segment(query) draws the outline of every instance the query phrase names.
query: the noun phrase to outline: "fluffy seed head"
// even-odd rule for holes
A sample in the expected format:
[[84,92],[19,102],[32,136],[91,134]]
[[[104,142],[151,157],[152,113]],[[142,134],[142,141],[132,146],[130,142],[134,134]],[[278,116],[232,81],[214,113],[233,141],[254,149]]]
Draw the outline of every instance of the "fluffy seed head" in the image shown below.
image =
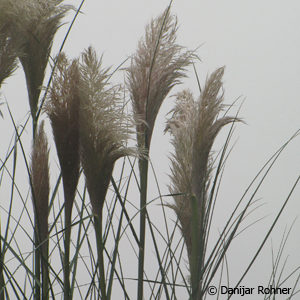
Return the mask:
[[3,17],[6,24],[9,24],[10,32],[10,36],[15,43],[21,46],[21,54],[19,58],[23,67],[26,79],[32,116],[35,117],[39,97],[47,63],[54,36],[61,23],[60,22],[62,18],[71,7],[66,5],[62,5],[62,0],[0,0],[0,11],[3,11]]
[[80,131],[81,159],[94,214],[100,216],[115,162],[118,158],[135,153],[135,150],[127,147],[127,141],[131,134],[130,127],[133,123],[125,113],[123,104],[120,98],[120,86],[112,86],[108,83],[109,75],[109,69],[102,68],[102,58],[98,59],[95,50],[90,47],[82,53],[80,68],[81,74],[80,91],[81,89],[80,108]]
[[16,70],[17,66],[17,53],[14,44],[7,31],[4,27],[5,26],[1,27],[1,22],[0,25],[0,89],[2,84],[5,79],[12,75],[12,73]]
[[37,229],[39,233],[41,241],[46,240],[48,233],[48,210],[49,188],[49,170],[48,159],[49,153],[47,140],[46,136],[44,132],[44,128],[43,123],[39,127],[34,142],[32,151],[31,164],[31,171],[32,191],[34,204],[35,214],[38,222],[37,224],[38,228]]
[[[192,242],[191,235],[192,231],[191,224],[192,213],[191,202],[191,196],[195,197],[198,203],[198,222],[199,232],[205,235],[207,214],[209,214],[208,191],[212,168],[211,148],[216,137],[221,128],[227,124],[238,120],[233,117],[217,117],[223,109],[223,104],[222,77],[224,73],[224,68],[220,68],[213,72],[207,81],[198,101],[195,101],[191,92],[186,90],[177,95],[176,104],[172,118],[168,121],[166,129],[170,131],[174,148],[174,153],[171,157],[171,182],[170,191],[174,194],[183,194],[174,197],[175,203],[171,206],[176,213],[180,222],[182,232],[187,248],[189,259],[191,258],[192,248]],[[203,242],[206,239],[202,237]]]
[[169,9],[158,17],[154,19],[147,25],[146,30],[145,37],[139,41],[138,48],[132,59],[130,67],[127,70],[127,85],[130,92],[132,102],[137,123],[138,144],[142,147],[149,147],[156,117],[163,101],[173,86],[179,83],[185,75],[186,67],[190,65],[195,56],[192,52],[186,51],[181,45],[176,44],[177,18],[171,15]]
[[80,79],[78,64],[76,60],[70,62],[63,52],[57,58],[56,70],[54,74],[45,109],[50,119],[62,174],[65,197],[65,207],[70,215],[74,199],[79,176],[79,167],[80,163],[79,152],[79,77]]

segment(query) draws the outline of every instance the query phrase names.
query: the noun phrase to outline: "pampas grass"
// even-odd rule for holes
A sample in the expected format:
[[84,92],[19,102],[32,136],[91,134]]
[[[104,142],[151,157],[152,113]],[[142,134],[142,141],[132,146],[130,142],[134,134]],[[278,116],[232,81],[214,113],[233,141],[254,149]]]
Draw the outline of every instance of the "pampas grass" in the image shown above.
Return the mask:
[[[51,48],[54,36],[61,24],[61,20],[72,6],[63,5],[61,0],[15,0],[0,0],[1,24],[6,30],[7,36],[5,37],[6,41],[13,46],[11,52],[18,56],[24,71],[26,81],[31,115],[32,119],[33,138],[35,141],[35,137],[38,121],[38,108],[40,95],[46,69],[50,55]],[[35,297],[39,298],[39,255],[36,251],[35,262],[36,288]],[[47,280],[43,273],[43,280],[46,285],[43,289],[43,297],[46,297]],[[9,74],[15,67],[15,60],[10,67]],[[37,235],[35,239],[39,240]],[[39,222],[36,226],[39,226]]]
[[[137,123],[137,139],[139,148],[145,150],[148,156],[153,131],[156,118],[163,101],[174,86],[180,83],[182,78],[186,76],[185,71],[195,57],[194,52],[187,51],[181,46],[176,43],[177,22],[177,18],[170,13],[170,5],[161,15],[151,21],[147,26],[144,38],[139,41],[138,47],[136,52],[132,57],[131,64],[127,71],[127,84],[133,106],[134,115]],[[139,265],[139,283],[137,299],[142,300],[145,238],[145,225],[147,197],[148,163],[146,158],[139,159],[141,193],[140,196],[140,207],[141,211],[140,224],[140,242]]]
[[[165,129],[173,147],[170,157],[171,174],[167,185],[170,193],[163,195],[160,180],[153,169],[159,196],[148,200],[148,168],[151,157],[150,149],[156,120],[161,106],[174,87],[182,82],[198,55],[177,43],[178,24],[176,16],[171,13],[171,5],[147,25],[144,37],[139,41],[136,52],[126,61],[123,69],[105,68],[104,57],[97,54],[104,49],[86,48],[79,57],[69,58],[62,50],[65,40],[57,56],[51,56],[50,51],[55,34],[70,7],[60,0],[0,0],[0,84],[14,72],[19,60],[24,70],[31,112],[24,124],[16,124],[11,109],[7,106],[15,137],[0,165],[0,188],[7,203],[1,203],[0,254],[0,299],[114,299],[179,299],[206,300],[211,285],[239,285],[253,265],[269,237],[300,179],[296,180],[278,213],[267,230],[254,253],[239,277],[232,284],[230,264],[227,255],[234,239],[243,229],[241,225],[253,210],[257,193],[279,156],[299,131],[279,149],[261,169],[222,224],[218,235],[214,234],[216,222],[215,208],[220,204],[230,208],[220,188],[234,127],[242,121],[237,115],[232,115],[233,106],[225,106],[223,82],[224,66],[218,69],[208,76],[203,89],[198,97],[185,87],[175,94],[173,108]],[[291,298],[297,293],[299,275],[299,267],[285,277],[280,273],[277,286],[296,275]],[[28,120],[33,122],[33,135],[32,150],[28,151],[25,143]],[[227,137],[218,152],[214,143],[223,127],[229,128]],[[52,67],[47,87],[41,91],[48,63]],[[282,251],[280,246],[280,253],[273,266],[272,283],[275,279]],[[115,83],[115,73],[123,72],[125,84]],[[47,142],[49,122],[52,128],[54,142]],[[57,162],[61,174],[54,174],[52,166]],[[83,0],[75,14],[74,20],[82,8]],[[156,207],[156,216],[147,206]],[[145,252],[149,257],[149,265],[145,263]],[[44,122],[39,122],[39,116],[43,114]],[[6,186],[11,186],[9,195]]]
[[[37,250],[37,257],[39,257],[42,268],[42,298],[47,299],[49,294],[48,287],[49,289],[48,282],[49,273],[48,266],[48,218],[49,186],[49,172],[48,159],[49,153],[47,139],[44,130],[44,126],[42,122],[37,132],[36,139],[34,140],[32,154],[31,172],[32,190],[32,195],[35,218],[36,246]],[[37,282],[35,293],[38,298],[40,289]],[[38,262],[36,261],[36,268],[40,268]],[[35,273],[38,274],[39,270]]]
[[58,156],[61,168],[64,188],[65,202],[65,207],[67,219],[70,219],[72,207],[75,195],[77,184],[79,177],[79,103],[79,82],[80,76],[77,61],[69,62],[63,53],[58,58],[57,71],[54,75],[52,86],[49,93],[49,99],[45,108],[51,122],[55,142]]
[[186,69],[196,57],[193,52],[187,50],[176,43],[176,33],[178,29],[176,16],[172,15],[169,8],[160,15],[154,19],[147,25],[144,38],[140,40],[136,52],[132,57],[131,64],[127,71],[127,84],[133,105],[135,117],[138,125],[137,127],[138,141],[139,146],[149,148],[156,118],[163,101],[174,86],[180,83],[182,78],[186,77]]
[[38,229],[40,238],[40,242],[47,240],[48,230],[48,225],[47,221],[48,217],[48,211],[49,189],[49,172],[48,159],[49,153],[47,139],[44,131],[44,127],[43,122],[38,129],[36,141],[35,139],[32,152],[31,175],[32,185],[33,189],[32,190],[33,200],[38,223],[37,229]]
[[[187,90],[177,94],[175,107],[172,118],[168,121],[166,129],[170,131],[172,136],[172,142],[175,151],[171,158],[171,180],[170,193],[179,196],[174,196],[175,203],[170,205],[174,210],[179,220],[182,233],[187,249],[192,287],[192,296],[198,295],[196,299],[200,299],[202,278],[197,274],[203,274],[206,244],[208,232],[208,223],[211,207],[212,209],[211,200],[208,193],[213,165],[211,150],[214,141],[218,133],[225,125],[239,120],[233,117],[218,117],[223,109],[223,104],[222,77],[224,73],[224,68],[220,68],[211,74],[208,79],[198,101],[195,101],[191,92]],[[195,277],[197,277],[197,281],[194,283]]]
[[115,163],[120,158],[135,153],[133,149],[127,147],[128,138],[130,137],[130,119],[126,114],[120,96],[120,86],[110,86],[108,81],[109,77],[109,69],[102,68],[102,58],[98,59],[95,50],[90,47],[82,53],[80,67],[81,77],[80,88],[81,92],[80,99],[80,132],[81,158],[83,170],[86,180],[87,187],[90,197],[94,219],[94,224],[96,236],[98,253],[98,262],[100,274],[100,283],[101,299],[106,299],[106,287],[104,269],[102,230],[102,212],[105,199]]
[[[6,29],[5,30],[5,25],[0,23],[0,89],[5,79],[12,75],[12,73],[16,70],[17,66],[17,53],[12,41],[9,36]],[[0,16],[0,21],[1,19],[1,14]]]
[[90,194],[93,213],[100,218],[114,164],[120,158],[137,152],[134,149],[127,146],[128,139],[130,138],[132,131],[131,127],[133,122],[126,114],[123,102],[120,98],[120,86],[111,86],[108,81],[109,77],[109,69],[102,68],[102,59],[98,59],[95,50],[91,47],[84,51],[81,57],[80,70],[81,74],[80,89],[80,131],[81,159],[84,173],[86,178],[88,190]]
[[35,130],[37,119],[38,103],[39,99],[52,44],[54,36],[61,24],[61,20],[71,7],[67,5],[62,4],[63,0],[0,0],[0,9],[3,13],[3,22],[9,25],[9,38],[20,48],[16,50],[20,53],[19,58],[25,74],[29,99],[30,109],[33,121],[33,133]]
[[65,299],[71,299],[70,283],[69,279],[70,275],[70,245],[72,209],[79,177],[79,168],[80,164],[79,145],[79,81],[80,77],[78,63],[76,60],[69,62],[64,53],[61,53],[57,58],[57,64],[49,94],[49,98],[45,108],[51,122],[56,147],[61,169],[64,190],[65,226],[65,238],[64,267],[64,287]]

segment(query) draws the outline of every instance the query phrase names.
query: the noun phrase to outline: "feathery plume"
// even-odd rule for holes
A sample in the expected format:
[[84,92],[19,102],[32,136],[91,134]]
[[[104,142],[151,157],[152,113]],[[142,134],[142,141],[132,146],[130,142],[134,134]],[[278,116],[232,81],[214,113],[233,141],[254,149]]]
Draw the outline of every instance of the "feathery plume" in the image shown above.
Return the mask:
[[173,111],[173,116],[167,123],[166,130],[170,131],[172,138],[171,142],[174,148],[174,153],[171,157],[171,181],[170,192],[173,194],[185,193],[174,197],[175,203],[169,206],[175,211],[181,225],[182,234],[186,243],[188,254],[190,257],[191,249],[191,230],[190,226],[191,214],[191,205],[189,198],[192,192],[192,166],[194,131],[193,126],[197,117],[197,104],[194,100],[192,93],[188,90],[184,90],[183,92],[177,94],[175,107]]
[[65,198],[65,208],[67,213],[71,218],[71,212],[79,176],[79,166],[80,164],[79,151],[79,76],[78,62],[75,60],[70,63],[64,53],[61,53],[57,58],[56,72],[55,72],[45,108],[51,122],[55,142],[62,173]]
[[[49,291],[48,290],[49,275],[48,268],[48,250],[49,246],[48,239],[48,212],[49,190],[49,167],[48,163],[49,153],[47,139],[44,130],[44,124],[42,122],[37,131],[33,146],[31,164],[31,171],[32,193],[33,203],[35,218],[35,234],[36,248],[35,252],[36,258],[36,267],[37,269],[41,262],[42,270],[42,294],[43,299],[47,299]],[[35,288],[35,293],[39,294],[40,287],[37,284]],[[39,276],[39,271],[34,275]]]
[[80,106],[80,131],[81,161],[94,216],[94,224],[98,257],[99,279],[99,287],[101,299],[106,299],[106,286],[104,264],[104,248],[102,236],[102,211],[109,184],[113,170],[114,164],[118,158],[135,153],[134,149],[128,148],[126,144],[131,132],[128,127],[130,124],[130,119],[124,112],[124,107],[119,96],[120,86],[111,86],[108,84],[109,74],[109,69],[102,69],[102,58],[98,60],[95,50],[90,47],[82,53],[80,69],[81,73],[81,78],[80,87],[81,91]]
[[181,45],[176,44],[177,18],[171,14],[168,8],[164,13],[154,19],[147,25],[146,30],[145,37],[139,41],[138,48],[132,59],[130,67],[127,70],[127,85],[130,92],[137,124],[138,143],[140,147],[144,147],[149,148],[155,121],[162,102],[173,87],[181,82],[180,80],[185,76],[186,67],[190,65],[195,57],[194,52],[186,51]]
[[[181,46],[176,43],[177,22],[177,18],[170,14],[170,5],[161,15],[154,19],[146,27],[145,37],[139,41],[138,47],[136,52],[132,57],[131,64],[127,69],[127,84],[133,107],[136,124],[137,141],[139,149],[143,149],[148,156],[151,140],[156,118],[162,103],[174,85],[180,83],[185,74],[186,69],[192,62],[195,57],[194,53],[187,51]],[[141,300],[143,296],[144,258],[145,241],[147,190],[148,162],[145,157],[139,160],[141,193],[140,194],[140,241],[138,271],[138,292],[137,299]]]
[[[2,28],[0,23],[0,88],[5,79],[12,75],[12,73],[16,70],[17,66],[17,53],[15,48],[13,42],[9,36],[7,31],[5,29],[3,25]],[[1,19],[1,14],[0,17]]]
[[[208,191],[211,174],[213,167],[211,153],[211,148],[216,137],[221,128],[227,124],[239,120],[233,117],[218,117],[219,113],[223,110],[223,104],[222,77],[224,73],[224,67],[216,70],[208,79],[198,101],[195,101],[191,92],[187,90],[177,94],[176,105],[173,111],[173,116],[168,120],[166,129],[171,133],[172,137],[171,141],[174,147],[174,153],[171,157],[171,181],[170,192],[173,194],[182,194],[174,196],[175,203],[170,205],[174,210],[180,222],[182,234],[186,243],[190,267],[192,268],[191,262],[192,248],[192,217],[193,213],[192,204],[192,196],[196,199],[198,208],[197,215],[198,226],[199,240],[205,243],[205,237],[207,226],[206,220],[209,213],[209,202]],[[202,243],[202,250],[206,246]]]
[[10,24],[10,36],[14,42],[20,45],[22,55],[18,56],[23,67],[26,79],[31,112],[33,119],[35,119],[36,115],[39,97],[52,44],[54,36],[61,24],[61,20],[64,16],[71,6],[67,5],[62,5],[62,0],[0,0],[0,11],[4,11],[3,16],[8,24]]
[[31,162],[31,172],[32,188],[35,213],[38,222],[37,223],[40,241],[47,239],[48,233],[48,209],[49,187],[49,170],[48,159],[49,153],[47,140],[46,136],[44,132],[44,126],[42,122],[38,130],[33,146]]
[[85,176],[94,214],[101,217],[102,209],[115,162],[121,157],[135,153],[135,149],[127,147],[126,143],[131,134],[129,127],[132,122],[124,111],[124,107],[119,94],[120,90],[120,86],[110,86],[108,82],[109,76],[109,69],[103,69],[102,64],[102,58],[98,59],[95,50],[90,47],[82,53],[82,61],[80,66],[81,76],[81,80],[80,87],[81,91],[80,108],[80,130],[81,160]]
[[72,209],[79,177],[80,158],[79,149],[79,82],[80,76],[77,60],[69,61],[63,52],[57,58],[56,70],[55,70],[51,87],[48,96],[48,100],[46,104],[45,109],[51,121],[52,128],[62,174],[65,203],[65,232],[64,239],[65,243],[64,264],[64,291],[65,299],[70,299],[71,295],[70,290],[70,251],[71,223]]

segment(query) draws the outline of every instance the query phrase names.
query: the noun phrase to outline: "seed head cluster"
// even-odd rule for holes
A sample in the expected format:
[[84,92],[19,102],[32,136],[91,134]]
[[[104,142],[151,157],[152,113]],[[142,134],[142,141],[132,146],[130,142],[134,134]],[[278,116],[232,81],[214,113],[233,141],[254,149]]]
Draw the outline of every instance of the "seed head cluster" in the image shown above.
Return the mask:
[[171,141],[174,147],[174,152],[171,158],[171,183],[170,190],[174,197],[175,203],[170,205],[174,210],[180,222],[182,234],[186,243],[189,259],[191,259],[192,247],[192,230],[191,225],[192,213],[191,196],[196,198],[198,210],[198,231],[202,236],[198,239],[205,241],[205,237],[210,207],[208,192],[213,166],[211,155],[211,149],[218,132],[227,124],[238,120],[233,117],[218,117],[224,108],[223,101],[222,79],[224,72],[224,68],[219,68],[209,76],[198,100],[196,102],[192,94],[188,89],[178,93],[176,97],[176,103],[172,116],[167,123],[166,130],[170,132],[172,137]]
[[90,47],[82,53],[80,64],[81,79],[80,86],[81,93],[80,104],[80,130],[81,160],[83,169],[85,176],[94,214],[101,215],[103,204],[116,160],[124,156],[136,153],[135,149],[127,147],[127,142],[131,135],[131,127],[133,122],[125,112],[124,104],[120,97],[120,86],[114,86],[109,84],[109,69],[102,68],[102,58],[98,58],[94,49]]
[[131,64],[127,71],[127,84],[133,105],[134,113],[137,124],[138,143],[140,147],[149,147],[156,118],[159,110],[163,101],[172,88],[182,80],[185,76],[186,67],[190,65],[195,57],[194,52],[187,51],[181,46],[176,44],[177,20],[175,16],[171,15],[168,9],[162,14],[153,20],[147,25],[144,38],[139,41],[138,47],[136,52],[132,57]]
[[50,53],[53,39],[56,32],[61,24],[61,20],[72,6],[62,4],[63,0],[0,0],[0,16],[3,18],[1,23],[7,28],[9,37],[14,45],[18,47],[17,52],[25,74],[30,105],[31,113],[34,119],[37,111],[38,102]]
[[53,76],[52,84],[48,96],[48,100],[45,106],[45,110],[50,118],[56,147],[62,174],[65,198],[65,209],[69,219],[71,216],[71,212],[79,176],[80,157],[79,152],[79,83],[80,77],[78,64],[77,60],[69,61],[64,53],[61,53],[57,58],[56,69]]
[[31,180],[32,186],[33,204],[37,221],[37,229],[39,234],[40,242],[46,240],[48,236],[48,215],[49,187],[49,164],[48,160],[49,156],[49,152],[47,140],[44,130],[44,126],[42,122],[38,129],[33,145],[31,161]]

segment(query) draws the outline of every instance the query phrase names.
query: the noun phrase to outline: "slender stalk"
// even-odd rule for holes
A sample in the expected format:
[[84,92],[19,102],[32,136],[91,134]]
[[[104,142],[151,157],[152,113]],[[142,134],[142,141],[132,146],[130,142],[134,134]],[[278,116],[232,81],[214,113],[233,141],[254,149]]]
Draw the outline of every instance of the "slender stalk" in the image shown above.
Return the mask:
[[[181,46],[176,43],[177,22],[177,18],[170,13],[172,1],[171,0],[166,10],[156,18],[151,20],[150,24],[146,28],[145,37],[140,40],[137,51],[132,57],[131,65],[127,70],[127,84],[130,94],[133,106],[134,115],[137,122],[136,126],[138,147],[141,150],[146,152],[145,156],[149,154],[151,139],[155,123],[159,110],[164,100],[172,88],[181,82],[181,79],[185,77],[186,68],[190,65],[195,56],[192,52],[186,50]],[[140,242],[138,268],[138,283],[137,300],[143,300],[143,295],[144,254],[145,252],[145,227],[147,196],[148,162],[147,158],[140,158],[139,162],[141,191],[140,192]]]
[[[147,197],[147,192],[148,170],[148,158],[142,158],[139,160],[140,174],[140,184],[141,188],[140,195],[140,245],[139,249],[138,270],[138,286],[137,299],[143,299],[143,283],[144,267],[145,245],[145,234],[146,230],[145,225],[146,217],[147,209],[146,211]],[[147,156],[149,152],[147,149]]]
[[120,158],[128,155],[137,153],[136,148],[127,148],[127,142],[132,132],[129,125],[133,123],[130,117],[124,111],[124,104],[120,97],[120,86],[115,86],[111,87],[108,82],[109,78],[108,69],[102,68],[102,58],[98,59],[96,52],[91,46],[82,53],[80,63],[80,72],[81,76],[80,85],[80,114],[79,112],[81,157],[81,161],[93,212],[98,256],[98,265],[100,278],[99,287],[101,293],[102,299],[107,299],[104,269],[104,242],[102,236],[102,215],[104,202],[112,175],[115,162]]
[[[69,209],[65,208],[65,222],[64,243],[64,248],[65,250],[63,264],[64,262],[64,299],[67,300],[72,299],[71,293],[70,282],[70,251],[71,231],[71,209]],[[65,205],[69,204],[71,202],[66,200],[65,201]]]
[[[243,274],[237,282],[235,287],[239,286],[239,285],[242,281],[250,269],[260,253],[264,246],[267,240],[272,232],[280,217],[291,197],[300,180],[300,176],[298,176],[291,189],[287,197],[281,207],[274,220],[264,238],[255,254]],[[230,299],[232,295],[230,295],[228,299]]]
[[199,259],[199,225],[198,227],[199,221],[199,216],[198,214],[199,208],[197,200],[194,195],[191,198],[191,204],[192,212],[191,219],[192,225],[191,227],[192,231],[191,238],[192,242],[191,259],[190,265],[191,281],[191,286],[192,292],[191,290],[192,298],[194,300],[196,300],[196,297],[198,289]]
[[[48,212],[49,190],[49,153],[47,140],[42,122],[35,134],[32,152],[31,172],[31,181],[32,197],[34,208],[34,218],[35,222],[34,233],[34,243],[35,247],[34,252],[34,268],[36,277],[35,280],[35,288],[34,299],[40,299],[41,292],[42,290],[42,299],[49,299],[49,274],[48,251]],[[40,282],[42,278],[42,285]]]
[[[8,213],[8,218],[6,223],[4,236],[3,249],[2,247],[2,243],[0,240],[0,300],[4,299],[5,288],[4,273],[3,275],[4,269],[5,255],[7,248],[5,245],[8,238],[8,236],[11,220],[13,203],[15,186],[14,187],[15,180],[17,161],[17,148],[18,150],[17,143],[17,134],[15,138],[15,143],[13,159],[13,170],[11,179],[12,179],[11,193],[10,196],[10,203]],[[1,221],[0,224],[0,234],[2,237],[1,232]]]
[[105,271],[104,268],[104,248],[102,234],[102,217],[98,216],[94,216],[94,223],[96,239],[97,248],[98,262],[99,276],[100,274],[99,283],[99,288],[101,295],[100,299],[103,300],[107,300],[106,291]]
[[[34,300],[38,300],[41,299],[41,287],[40,283],[41,279],[41,263],[40,265],[41,257],[40,252],[38,247],[39,243],[39,241],[38,228],[39,228],[37,215],[35,213],[34,222],[34,249],[33,253],[34,253],[33,257],[34,263],[35,286],[34,287]],[[34,143],[36,135],[36,120],[35,116],[32,112],[32,121],[33,139],[33,143]]]
[[41,257],[42,277],[42,299],[49,299],[49,263],[48,259],[49,255],[49,250],[48,252],[49,244],[48,239],[44,240],[43,239],[41,246],[40,245],[41,253]]
[[[5,288],[5,284],[3,272],[4,260],[4,253],[2,251],[2,242],[0,239],[0,300],[4,300],[5,298],[4,299]],[[1,235],[1,221],[0,223],[0,237]]]
[[41,289],[40,284],[41,278],[41,274],[40,269],[41,271],[40,260],[41,257],[40,252],[38,247],[39,243],[39,239],[37,231],[38,225],[37,217],[35,215],[35,221],[34,240],[34,274],[35,278],[34,283],[35,281],[34,288],[34,300],[39,300],[41,297]]

